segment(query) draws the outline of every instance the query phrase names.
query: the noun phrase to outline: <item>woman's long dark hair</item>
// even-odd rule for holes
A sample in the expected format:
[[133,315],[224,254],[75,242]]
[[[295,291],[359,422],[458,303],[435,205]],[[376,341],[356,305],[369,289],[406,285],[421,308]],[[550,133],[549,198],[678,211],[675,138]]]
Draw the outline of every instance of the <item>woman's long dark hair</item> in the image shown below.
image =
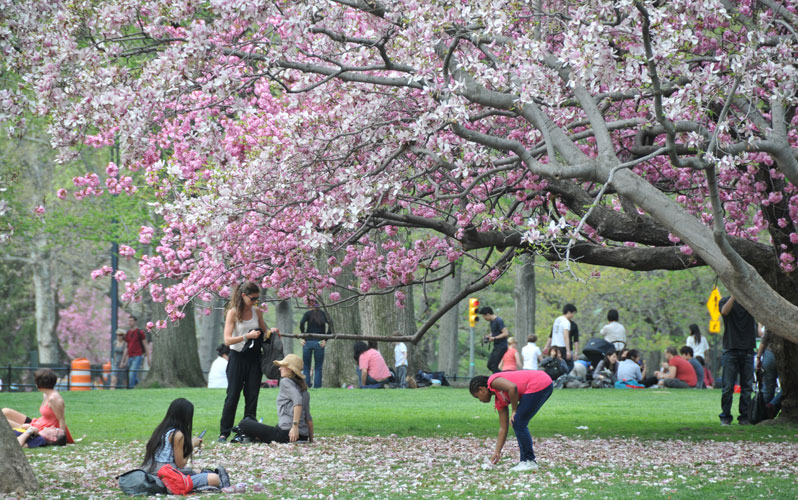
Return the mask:
[[234,288],[227,306],[225,310],[234,310],[235,322],[237,323],[241,320],[241,316],[244,310],[245,305],[243,295],[250,295],[255,293],[260,294],[260,288],[257,284],[247,281]]
[[293,373],[293,371],[292,370],[292,375],[288,379],[293,381],[298,387],[300,391],[301,392],[305,392],[309,389],[308,388],[307,384],[304,379]]
[[169,430],[175,429],[181,432],[184,436],[183,449],[183,455],[187,458],[191,455],[193,450],[192,441],[192,425],[194,409],[193,404],[184,398],[179,398],[172,401],[162,422],[158,425],[147,443],[146,448],[145,457],[142,465],[151,465],[154,460],[155,454],[158,449],[164,442],[164,438]]
[[693,337],[694,335],[696,345],[699,345],[701,341],[701,333],[699,328],[697,324],[690,324],[689,327],[690,333]]
[[354,359],[357,364],[361,355],[370,348],[368,344],[363,341],[357,341],[354,345]]

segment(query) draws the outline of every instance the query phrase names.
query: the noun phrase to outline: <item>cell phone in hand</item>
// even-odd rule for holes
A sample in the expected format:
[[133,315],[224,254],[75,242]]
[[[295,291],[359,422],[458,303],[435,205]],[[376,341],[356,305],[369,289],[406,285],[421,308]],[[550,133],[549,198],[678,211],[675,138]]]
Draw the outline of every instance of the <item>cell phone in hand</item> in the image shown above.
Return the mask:
[[203,430],[199,435],[199,439],[203,439],[204,435],[206,434],[207,430]]

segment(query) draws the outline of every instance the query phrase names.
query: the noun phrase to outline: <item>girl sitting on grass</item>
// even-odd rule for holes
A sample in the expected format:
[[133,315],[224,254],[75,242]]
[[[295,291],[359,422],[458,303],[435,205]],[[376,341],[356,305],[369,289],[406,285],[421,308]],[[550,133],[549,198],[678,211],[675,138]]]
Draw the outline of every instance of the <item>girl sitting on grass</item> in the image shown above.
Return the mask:
[[[534,370],[523,370],[519,371],[501,372],[489,376],[480,375],[471,379],[469,388],[471,395],[488,404],[494,394],[496,398],[494,407],[498,410],[500,427],[496,447],[491,459],[492,464],[498,463],[501,458],[501,452],[506,440],[508,429],[508,422],[512,424],[520,449],[520,462],[510,470],[516,472],[534,471],[538,469],[535,457],[531,435],[528,428],[528,423],[552,394],[553,388],[552,380],[544,371]],[[509,413],[508,407],[512,407],[512,414]]]
[[194,490],[203,489],[208,486],[213,486],[218,488],[230,486],[229,479],[225,471],[220,468],[217,473],[211,472],[203,472],[199,473],[186,467],[194,448],[201,446],[203,440],[199,437],[192,437],[192,426],[194,407],[192,403],[183,398],[178,398],[171,403],[162,422],[158,425],[147,443],[144,461],[141,466],[150,473],[155,475],[165,465],[170,464],[186,475],[191,476]]

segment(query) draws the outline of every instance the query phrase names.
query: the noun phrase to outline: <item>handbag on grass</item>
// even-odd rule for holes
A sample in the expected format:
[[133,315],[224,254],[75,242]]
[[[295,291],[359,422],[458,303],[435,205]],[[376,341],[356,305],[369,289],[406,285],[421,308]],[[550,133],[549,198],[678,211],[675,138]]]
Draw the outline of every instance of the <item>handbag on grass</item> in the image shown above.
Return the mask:
[[162,481],[167,490],[170,494],[181,495],[185,495],[189,493],[193,490],[193,481],[191,477],[181,472],[171,464],[166,464],[160,468],[157,474],[158,478]]

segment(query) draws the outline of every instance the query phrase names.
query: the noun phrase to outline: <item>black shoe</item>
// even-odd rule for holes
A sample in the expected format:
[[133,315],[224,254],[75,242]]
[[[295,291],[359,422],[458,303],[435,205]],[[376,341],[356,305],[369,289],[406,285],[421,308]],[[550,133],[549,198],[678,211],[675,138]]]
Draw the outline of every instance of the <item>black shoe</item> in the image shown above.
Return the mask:
[[238,426],[235,426],[231,429],[232,433],[238,434],[242,432]]
[[224,467],[220,466],[216,469],[217,476],[218,474],[220,481],[220,486],[223,488],[231,486],[230,480],[229,476]]
[[722,418],[721,417],[720,422],[722,426],[727,426],[731,425],[732,421],[732,419],[730,418]]
[[253,442],[252,438],[244,434],[240,433],[239,433],[232,439],[231,443],[236,443],[245,444]]
[[739,425],[752,425],[750,421],[747,419],[739,419],[738,421]]
[[219,443],[226,443],[229,436],[230,435],[220,435],[217,441]]

